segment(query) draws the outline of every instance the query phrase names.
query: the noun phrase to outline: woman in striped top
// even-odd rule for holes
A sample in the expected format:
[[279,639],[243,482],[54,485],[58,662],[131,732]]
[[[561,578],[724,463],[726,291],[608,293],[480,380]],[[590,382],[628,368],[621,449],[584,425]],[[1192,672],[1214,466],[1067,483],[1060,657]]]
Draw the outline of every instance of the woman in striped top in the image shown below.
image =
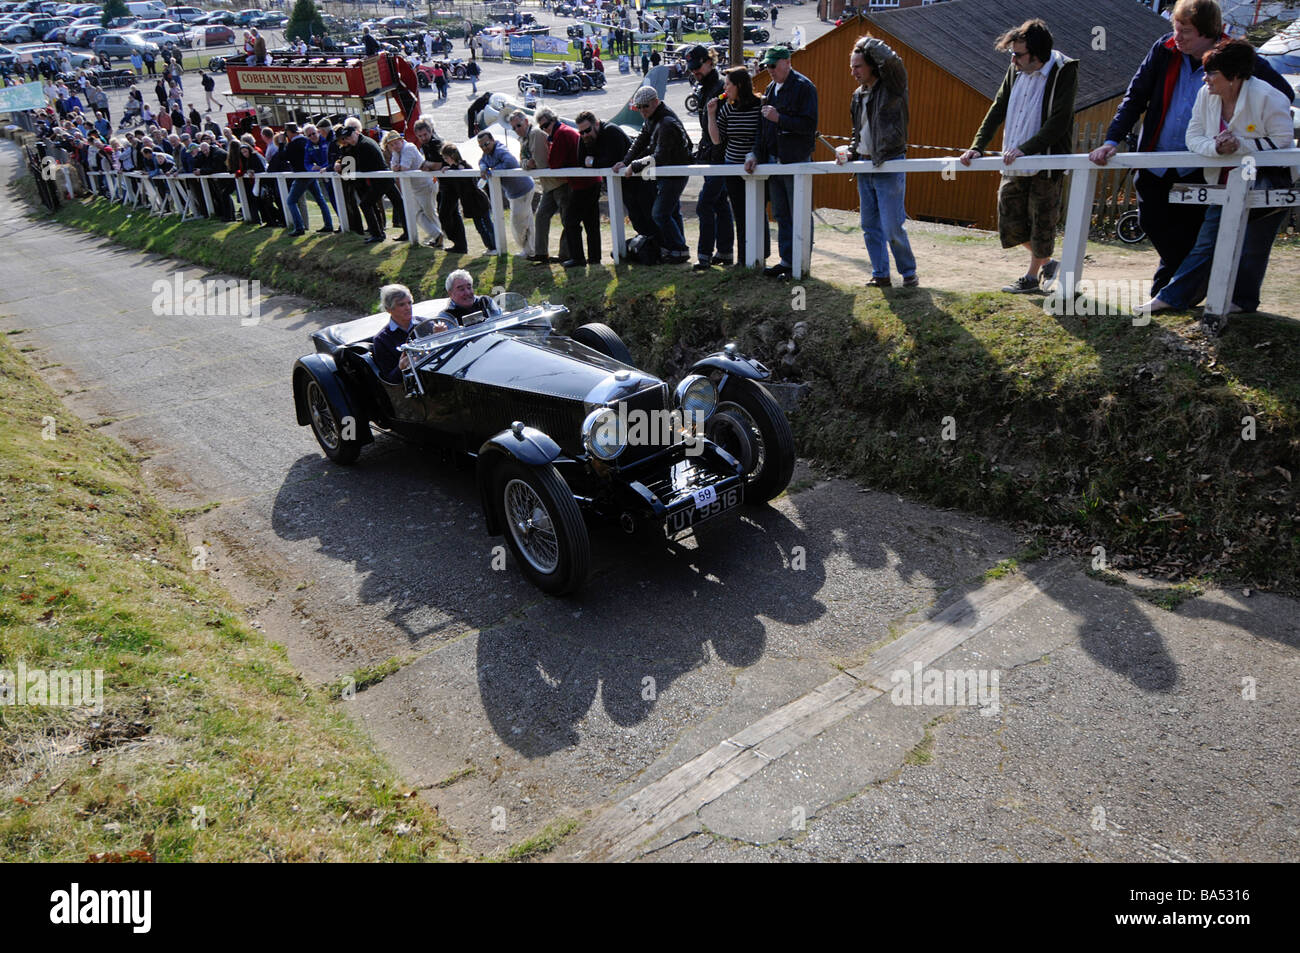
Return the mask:
[[[743,164],[748,156],[754,152],[759,125],[761,101],[752,90],[752,79],[744,66],[730,69],[724,76],[723,95],[707,102],[708,134],[714,145],[725,144],[724,162],[730,164]],[[739,257],[737,265],[745,263],[746,214],[745,203],[745,179],[740,176],[726,176],[726,182],[736,227]],[[767,258],[770,248],[770,239],[765,226],[763,259]]]

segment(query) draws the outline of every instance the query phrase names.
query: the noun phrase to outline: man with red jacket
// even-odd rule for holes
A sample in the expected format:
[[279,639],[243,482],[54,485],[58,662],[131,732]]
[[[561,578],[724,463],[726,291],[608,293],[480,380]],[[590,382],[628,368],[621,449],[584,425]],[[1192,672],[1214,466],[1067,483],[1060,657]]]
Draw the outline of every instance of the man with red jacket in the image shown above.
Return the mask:
[[[1105,165],[1144,115],[1137,151],[1187,151],[1186,134],[1196,97],[1205,77],[1200,58],[1224,37],[1222,15],[1217,0],[1178,0],[1171,14],[1175,31],[1157,40],[1135,74],[1106,135],[1106,142],[1089,155],[1094,164]],[[1134,178],[1139,201],[1139,222],[1161,258],[1151,286],[1154,295],[1168,283],[1194,245],[1207,207],[1168,203],[1170,187],[1181,182],[1205,183],[1201,168],[1156,168],[1139,170]],[[1253,75],[1273,85],[1293,102],[1295,94],[1286,81],[1262,58],[1256,55]]]
[[[547,133],[549,167],[553,169],[578,167],[579,163],[579,135],[575,129],[559,120],[546,109],[537,114],[539,126]],[[570,257],[564,259],[563,264],[567,267],[581,266],[584,262],[581,256],[580,231],[574,228],[569,209],[574,191],[594,185],[598,187],[600,180],[593,178],[570,178],[562,188],[565,196],[560,201],[562,228],[560,243],[561,250],[568,250]]]

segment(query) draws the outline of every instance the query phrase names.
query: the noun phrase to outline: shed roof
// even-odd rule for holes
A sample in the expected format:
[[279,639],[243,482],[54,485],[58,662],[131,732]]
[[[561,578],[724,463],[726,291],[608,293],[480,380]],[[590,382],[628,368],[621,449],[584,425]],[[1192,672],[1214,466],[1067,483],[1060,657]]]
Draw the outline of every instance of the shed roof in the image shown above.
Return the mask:
[[[1030,15],[1023,0],[954,0],[922,7],[872,11],[865,17],[992,101],[1009,66],[1007,55],[994,49],[994,42],[1000,34],[1034,16],[1044,19],[1052,33],[1055,48],[1080,61],[1076,109],[1082,109],[1122,94],[1154,41],[1172,30],[1170,23],[1136,0],[1035,0]],[[1104,38],[1104,49],[1092,48]]]

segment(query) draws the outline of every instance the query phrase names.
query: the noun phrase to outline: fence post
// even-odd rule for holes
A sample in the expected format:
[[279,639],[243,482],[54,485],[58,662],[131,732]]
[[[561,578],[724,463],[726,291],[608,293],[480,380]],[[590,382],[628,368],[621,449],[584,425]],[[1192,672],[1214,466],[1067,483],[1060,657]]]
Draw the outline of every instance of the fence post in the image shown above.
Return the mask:
[[1091,225],[1091,214],[1099,170],[1089,160],[1084,168],[1073,169],[1070,173],[1070,182],[1065,219],[1065,231],[1058,275],[1058,285],[1062,300],[1073,299],[1077,283],[1081,277],[1085,253]]
[[250,202],[250,190],[244,178],[240,177],[235,180],[236,189],[239,199],[241,210],[241,216],[245,222],[252,222],[252,208]]
[[200,176],[200,182],[204,198],[206,214],[209,218],[215,217],[215,209],[213,203],[211,188],[210,182],[206,176]]
[[813,239],[812,228],[812,173],[802,172],[793,176],[792,223],[792,277],[797,280],[807,275],[810,269]]
[[501,179],[496,176],[490,176],[487,181],[493,227],[493,233],[496,250],[501,257],[508,254],[506,230],[503,205],[503,189]]
[[612,244],[612,260],[615,265],[621,263],[626,256],[626,233],[624,219],[626,212],[622,188],[622,176],[611,172],[605,174],[606,179]]
[[[339,225],[340,233],[347,233],[352,229],[345,197],[343,177],[337,173],[332,173],[330,177],[336,201],[335,209],[340,220]],[[435,193],[435,209],[436,207],[436,191]]]
[[1230,169],[1228,177],[1204,310],[1205,314],[1226,316],[1230,308],[1250,209],[1248,203],[1250,182],[1243,173],[1243,167]]
[[758,251],[765,246],[765,238],[768,225],[766,217],[766,204],[763,190],[766,188],[766,176],[747,175],[745,180],[746,242],[745,266],[755,268],[765,261],[765,256]]
[[286,179],[280,173],[276,173],[274,180],[278,188],[281,200],[281,205],[285,220],[285,225],[291,232],[293,229],[293,220],[290,208],[289,197],[289,185]]

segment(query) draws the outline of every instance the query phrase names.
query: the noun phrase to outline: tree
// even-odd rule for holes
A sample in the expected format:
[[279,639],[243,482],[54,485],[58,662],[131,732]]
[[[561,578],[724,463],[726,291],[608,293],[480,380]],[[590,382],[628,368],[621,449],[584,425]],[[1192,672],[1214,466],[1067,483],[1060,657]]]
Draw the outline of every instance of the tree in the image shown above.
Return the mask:
[[310,42],[313,36],[323,36],[326,31],[320,13],[313,0],[296,0],[285,33],[286,40],[295,40],[300,38]]
[[111,21],[116,18],[129,16],[130,12],[126,5],[125,0],[108,0],[104,5],[104,11],[101,18],[101,25],[106,28]]

